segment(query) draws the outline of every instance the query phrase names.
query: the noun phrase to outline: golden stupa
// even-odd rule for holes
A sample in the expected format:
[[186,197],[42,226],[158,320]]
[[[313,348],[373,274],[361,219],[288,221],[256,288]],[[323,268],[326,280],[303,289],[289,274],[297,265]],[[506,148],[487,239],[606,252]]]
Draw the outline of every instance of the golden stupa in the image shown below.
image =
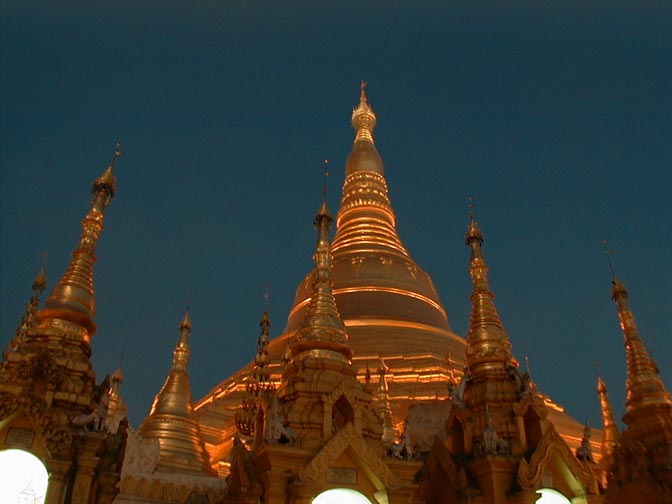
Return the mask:
[[[352,113],[351,122],[356,136],[345,166],[345,177],[340,205],[336,220],[337,229],[332,244],[334,294],[340,314],[345,324],[359,381],[364,384],[383,359],[386,370],[384,379],[391,413],[391,429],[399,437],[411,405],[421,403],[437,404],[449,397],[448,382],[456,386],[463,373],[466,340],[451,330],[447,315],[430,276],[417,265],[397,234],[395,219],[384,174],[384,165],[373,138],[376,116],[369,103],[362,83],[359,103]],[[228,458],[236,432],[235,414],[245,396],[245,378],[253,372],[253,362],[218,384],[194,406],[212,462],[225,475],[228,470]],[[279,383],[283,358],[303,319],[311,300],[312,271],[299,283],[284,332],[268,344],[268,367],[273,383]],[[584,427],[566,414],[548,399],[547,403],[551,410],[551,419],[571,447],[579,447]],[[593,439],[598,453],[601,437],[597,432]],[[425,437],[423,449],[428,449],[432,436]]]

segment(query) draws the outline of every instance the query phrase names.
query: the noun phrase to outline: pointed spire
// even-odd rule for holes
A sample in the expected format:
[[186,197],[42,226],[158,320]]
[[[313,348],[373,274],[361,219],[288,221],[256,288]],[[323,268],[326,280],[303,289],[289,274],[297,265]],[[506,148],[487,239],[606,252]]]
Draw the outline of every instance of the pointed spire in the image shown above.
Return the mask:
[[376,124],[376,116],[373,111],[368,102],[365,91],[366,83],[362,80],[359,105],[353,111],[351,120],[352,125],[356,132],[353,147],[346,163],[346,176],[356,172],[373,172],[382,175],[384,174],[383,162],[375,146],[373,136],[373,130]]
[[270,362],[268,346],[270,339],[270,318],[268,312],[268,294],[267,291],[264,295],[266,301],[263,313],[259,324],[261,329],[257,344],[257,350],[254,361],[254,367],[245,380],[246,397],[242,401],[241,406],[235,415],[236,427],[241,434],[248,436],[253,436],[260,399],[265,400],[275,389],[275,385],[271,379],[269,366]]
[[367,99],[365,90],[367,85],[366,81],[361,81],[360,90],[360,100],[358,106],[353,109],[352,117],[351,119],[352,125],[356,132],[355,143],[362,140],[367,141],[373,144],[373,138],[372,134],[376,124],[376,116],[369,104]]
[[603,242],[612,274],[612,284],[611,297],[616,304],[621,328],[623,333],[626,350],[627,361],[626,400],[626,412],[624,420],[628,425],[636,411],[654,404],[672,406],[672,400],[663,383],[657,367],[649,355],[641,338],[632,312],[629,306],[629,294],[623,283],[615,276],[610,257],[611,251],[606,245],[606,241]]
[[620,439],[620,433],[614,417],[612,408],[608,396],[608,390],[606,385],[598,371],[597,382],[597,393],[599,398],[603,427],[603,433],[601,449],[602,460],[606,462],[602,465],[607,469],[611,462],[614,451]]
[[109,392],[108,393],[109,399],[108,406],[104,422],[107,430],[112,433],[116,433],[118,430],[119,424],[123,419],[127,418],[127,406],[123,398],[122,398],[120,389],[123,379],[122,366],[120,362],[119,366],[111,376]]
[[[352,124],[356,132],[354,144],[346,162],[345,171],[346,177],[338,216],[337,231],[332,249],[334,253],[345,247],[350,252],[369,252],[373,251],[401,255],[410,260],[408,253],[398,237],[395,227],[396,219],[390,203],[387,185],[384,175],[383,161],[374,144],[372,132],[377,119],[366,98],[365,89],[366,84],[362,82],[359,106],[354,109],[352,116]],[[362,251],[356,245],[364,246]]]
[[188,363],[190,354],[189,337],[192,329],[188,307],[179,325],[179,336],[173,352],[173,360],[170,372],[161,390],[155,399],[149,416],[166,414],[182,416],[191,418],[193,414],[192,401],[188,376]]
[[47,285],[46,280],[46,261],[48,256],[49,246],[43,254],[43,260],[41,268],[34,280],[32,286],[32,294],[27,305],[24,313],[14,336],[10,342],[9,349],[13,351],[18,349],[25,341],[28,331],[34,327],[36,322],[36,315],[39,305],[41,293],[45,290]]
[[342,361],[349,362],[353,354],[347,343],[347,336],[344,324],[338,312],[333,292],[332,268],[330,246],[330,226],[333,221],[325,200],[321,206],[314,220],[314,224],[317,230],[317,239],[316,250],[314,254],[315,268],[313,272],[313,286],[311,299],[304,319],[297,333],[295,342],[291,350],[292,360],[303,354],[309,354],[332,358]]
[[78,245],[72,253],[72,261],[63,276],[53,288],[44,308],[37,315],[40,322],[50,319],[62,319],[78,325],[85,329],[89,338],[97,330],[94,322],[95,306],[95,293],[93,281],[93,265],[96,259],[95,252],[98,239],[103,227],[104,212],[111,200],[116,189],[116,179],[113,172],[113,168],[118,158],[122,155],[118,141],[110,164],[100,177],[94,181],[91,190],[93,197],[90,209],[82,223],[82,232]]
[[138,432],[142,437],[158,439],[160,447],[160,457],[156,469],[162,472],[184,472],[200,475],[213,475],[198,423],[193,416],[193,405],[188,374],[188,362],[190,353],[189,338],[192,328],[189,308],[187,308],[179,327],[180,334],[173,353],[173,364],[164,385],[154,399],[150,412],[141,425]]
[[466,243],[471,249],[470,267],[469,271],[472,278],[473,289],[471,297],[472,308],[468,332],[466,353],[468,366],[473,370],[478,364],[499,362],[504,366],[512,362],[511,345],[494,304],[494,295],[490,290],[487,276],[488,270],[481,248],[484,238],[473,216],[474,203],[469,196],[470,222],[466,235]]

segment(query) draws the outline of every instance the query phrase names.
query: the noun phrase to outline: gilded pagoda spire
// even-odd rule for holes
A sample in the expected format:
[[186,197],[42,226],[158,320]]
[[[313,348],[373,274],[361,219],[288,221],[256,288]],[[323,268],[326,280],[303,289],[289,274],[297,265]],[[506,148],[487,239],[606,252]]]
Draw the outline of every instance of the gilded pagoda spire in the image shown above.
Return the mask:
[[311,299],[303,321],[297,332],[291,351],[292,360],[309,355],[332,358],[349,363],[352,356],[352,352],[347,343],[347,336],[344,324],[339,314],[333,292],[333,286],[329,231],[333,220],[324,200],[314,220],[314,224],[317,230],[317,243],[314,255],[315,267],[313,274],[313,286]]
[[34,327],[36,322],[36,315],[39,305],[41,293],[45,290],[47,285],[46,280],[46,259],[48,251],[45,251],[44,258],[41,268],[34,280],[32,286],[32,294],[26,307],[26,309],[13,338],[10,342],[8,347],[5,352],[9,350],[14,351],[18,349],[25,341],[28,331]]
[[188,374],[188,363],[190,352],[189,339],[192,328],[189,307],[179,326],[180,333],[173,354],[173,362],[168,376],[163,386],[155,398],[148,417],[142,423],[138,431],[142,437],[158,439],[160,447],[160,458],[156,468],[160,472],[185,472],[202,475],[213,475],[198,423],[193,416],[193,406]]
[[168,376],[161,390],[156,397],[150,413],[150,417],[154,415],[175,415],[189,418],[193,416],[191,395],[188,374],[188,362],[190,354],[189,339],[192,327],[188,308],[179,326],[179,336],[173,352],[173,363]]
[[494,304],[494,295],[490,289],[487,276],[488,270],[481,248],[484,240],[483,235],[473,216],[473,203],[469,197],[470,205],[470,223],[466,235],[466,244],[471,248],[470,267],[470,275],[472,279],[473,288],[471,297],[472,308],[467,338],[466,356],[468,365],[472,371],[481,364],[500,363],[503,367],[512,362],[511,345]]
[[95,293],[93,279],[93,265],[96,259],[95,252],[98,239],[103,227],[104,212],[114,195],[116,188],[116,180],[113,169],[118,158],[122,155],[118,141],[116,148],[110,163],[102,175],[94,181],[91,191],[93,197],[90,209],[82,222],[82,232],[78,245],[72,253],[72,259],[68,268],[62,277],[53,288],[44,308],[38,312],[37,317],[40,322],[49,319],[61,319],[79,325],[87,331],[87,337],[92,336],[97,329],[94,322],[95,306]]
[[[262,396],[269,394],[275,389],[275,384],[271,379],[271,375],[269,367],[270,362],[268,346],[270,339],[270,318],[268,312],[268,305],[266,304],[259,324],[261,329],[259,337],[257,341],[257,350],[254,361],[254,366],[252,370],[245,380],[246,395],[243,399],[240,407],[235,415],[235,420],[236,426],[239,432],[244,435],[250,436],[254,434],[257,413],[260,405],[259,400],[264,398]],[[265,297],[267,300],[267,293]]]
[[121,394],[121,384],[123,380],[122,366],[120,365],[112,375],[110,381],[110,385],[108,394],[109,398],[108,407],[104,421],[106,427],[109,432],[113,433],[117,432],[121,421],[127,418],[127,406]]
[[[360,141],[365,141],[374,144],[373,133],[376,123],[376,116],[368,102],[365,90],[367,83],[362,80],[360,88],[360,101],[357,107],[353,109],[352,117],[351,119],[352,125],[356,132],[355,144]],[[381,160],[380,169],[382,174],[382,162]]]
[[616,304],[621,328],[623,333],[626,350],[627,363],[626,398],[626,413],[624,417],[624,422],[629,425],[637,411],[652,405],[663,405],[667,407],[672,407],[672,401],[661,379],[658,368],[649,355],[641,338],[632,312],[629,306],[629,294],[623,283],[617,279],[612,270],[612,285],[611,296]]
[[620,439],[620,433],[614,417],[612,408],[609,400],[607,387],[601,376],[598,373],[597,386],[597,393],[599,398],[603,425],[603,434],[601,448],[602,460],[604,461],[603,466],[607,470],[612,459],[614,451]]
[[609,501],[619,504],[623,502],[672,502],[672,468],[670,464],[672,449],[672,400],[662,381],[657,367],[647,351],[641,338],[632,312],[629,305],[629,294],[623,283],[616,278],[610,259],[610,251],[604,243],[612,275],[611,296],[616,305],[626,351],[627,368],[626,387],[626,411],[622,419],[626,426],[614,451],[614,470],[609,472],[608,485]]
[[353,146],[345,165],[346,180],[343,189],[343,195],[337,221],[338,230],[331,250],[335,253],[342,248],[350,249],[353,245],[366,243],[370,247],[385,250],[408,257],[408,253],[396,233],[396,219],[390,203],[382,159],[376,148],[373,137],[373,130],[376,124],[376,116],[368,102],[365,91],[366,83],[362,81],[359,104],[352,112],[352,125],[356,132]]

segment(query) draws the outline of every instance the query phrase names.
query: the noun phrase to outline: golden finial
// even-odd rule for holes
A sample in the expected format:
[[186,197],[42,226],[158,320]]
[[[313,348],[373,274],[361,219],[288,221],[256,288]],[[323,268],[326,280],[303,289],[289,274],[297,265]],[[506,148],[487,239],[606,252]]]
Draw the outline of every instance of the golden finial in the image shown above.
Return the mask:
[[123,379],[123,365],[125,356],[126,348],[127,347],[123,347],[120,355],[119,364],[117,370],[113,373],[112,378],[111,376],[112,381],[122,381]]
[[190,319],[190,311],[191,299],[192,295],[190,291],[187,297],[186,302],[186,307],[185,314],[179,326],[180,330],[185,329],[191,332],[192,326]]
[[115,145],[115,150],[113,154],[111,162],[110,161],[110,166],[114,167],[115,163],[116,163],[117,159],[123,155],[123,153],[120,149],[121,145],[120,141],[117,141]]
[[612,281],[617,279],[616,278],[613,266],[611,259],[611,256],[613,252],[613,249],[609,248],[608,248],[606,239],[602,239],[603,248],[604,248],[612,278]]
[[42,254],[42,263],[41,268],[33,283],[32,287],[34,291],[41,293],[46,287],[46,265],[50,249],[50,245],[47,246]]
[[482,234],[474,217],[474,212],[475,204],[471,195],[467,196],[469,212],[469,226],[465,238],[466,244],[472,248],[472,254],[480,254],[480,247],[483,243],[484,239]]
[[373,138],[372,133],[376,123],[376,116],[369,104],[367,99],[365,89],[367,85],[366,81],[362,80],[360,86],[360,100],[358,106],[353,110],[352,119],[351,119],[353,127],[357,133],[356,135],[355,142],[363,140],[373,143]]
[[327,194],[327,178],[331,175],[329,171],[328,170],[328,161],[326,158],[324,161],[324,173],[323,194],[323,201],[326,202]]
[[621,303],[627,308],[627,299],[629,294],[625,286],[616,276],[611,257],[613,253],[613,249],[607,247],[607,242],[603,238],[602,243],[604,248],[612,278],[612,284],[611,297],[613,300]]
[[110,163],[107,168],[99,178],[95,180],[90,191],[94,194],[104,193],[109,196],[104,202],[105,207],[109,203],[109,199],[113,197],[116,190],[116,179],[113,172],[114,167],[118,158],[122,156],[122,153],[120,149],[120,142],[116,141],[115,149]]
[[365,80],[361,80],[360,85],[360,101],[363,102],[367,102],[366,96],[366,92],[365,92],[367,84],[368,84]]
[[268,283],[264,285],[264,294],[263,292],[262,297],[264,300],[264,309],[266,310],[268,309],[269,301],[269,289],[270,287]]

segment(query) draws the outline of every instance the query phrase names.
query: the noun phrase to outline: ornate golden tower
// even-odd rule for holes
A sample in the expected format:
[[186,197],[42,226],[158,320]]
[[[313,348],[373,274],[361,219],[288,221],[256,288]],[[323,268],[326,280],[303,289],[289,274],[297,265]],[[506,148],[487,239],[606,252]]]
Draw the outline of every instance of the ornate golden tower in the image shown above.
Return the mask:
[[117,149],[109,166],[92,185],[93,201],[82,223],[82,233],[67,270],[52,290],[44,308],[38,311],[39,294],[46,286],[43,269],[33,284],[33,296],[15,337],[6,351],[0,370],[0,448],[19,448],[32,453],[44,463],[50,475],[46,499],[47,504],[69,502],[75,504],[110,503],[114,497],[126,438],[126,419],[120,418],[113,433],[104,424],[110,398],[108,382],[96,387],[94,372],[90,361],[92,336],[95,332],[95,293],[93,281],[93,266],[97,241],[103,226],[104,213],[115,192],[116,184],[113,167],[121,153]]
[[[362,85],[359,103],[352,113],[352,125],[355,131],[354,143],[345,166],[345,179],[334,241],[331,245],[332,261],[333,294],[349,338],[348,343],[353,352],[360,383],[366,380],[366,362],[377,362],[380,353],[388,367],[386,378],[393,435],[400,436],[409,406],[415,401],[447,399],[446,381],[452,381],[447,355],[453,355],[455,367],[461,371],[464,351],[464,339],[451,331],[447,317],[430,277],[413,261],[397,234],[394,214],[389,198],[382,160],[374,143],[373,132],[376,120]],[[231,449],[231,440],[236,433],[234,416],[245,393],[245,378],[254,366],[250,365],[220,383],[194,406],[209,450],[214,454],[214,460],[226,459]],[[284,332],[269,343],[269,368],[272,380],[278,384],[282,370],[282,360],[288,344],[299,331],[311,302],[314,271],[299,284]]]
[[155,398],[149,414],[138,429],[139,436],[146,439],[151,438],[158,440],[161,454],[153,471],[163,473],[177,473],[202,476],[207,475],[213,476],[217,473],[210,466],[208,454],[205,449],[198,423],[194,418],[192,400],[188,374],[188,362],[190,353],[189,338],[192,328],[188,309],[179,326],[180,334],[174,350],[172,367],[163,386]]
[[494,504],[534,502],[540,496],[535,492],[545,486],[551,486],[575,502],[591,502],[598,497],[598,487],[589,462],[578,460],[547,418],[548,412],[543,399],[527,373],[521,374],[511,351],[511,344],[495,307],[488,281],[488,269],[482,251],[483,236],[472,215],[465,240],[471,251],[469,270],[473,285],[471,315],[467,339],[466,370],[458,389],[452,391],[450,415],[446,421],[446,443],[436,442],[427,460],[421,494],[428,504],[443,502],[479,502]]
[[617,504],[634,502],[662,504],[672,502],[672,401],[661,379],[658,369],[645,348],[638,331],[628,300],[628,292],[623,284],[613,275],[611,296],[616,304],[621,328],[623,333],[627,357],[626,410],[623,420],[626,425],[620,441],[613,454],[614,462],[608,480],[607,502]]
[[410,464],[410,471],[399,461],[386,459],[382,441],[383,425],[372,404],[372,396],[357,379],[345,325],[338,311],[333,291],[332,266],[329,232],[332,219],[324,202],[314,221],[318,234],[310,300],[301,322],[290,343],[289,360],[284,370],[278,391],[261,403],[253,441],[248,449],[239,442],[234,446],[228,492],[225,502],[249,502],[307,504],[323,492],[345,487],[364,495],[372,502],[406,502],[413,492],[412,474],[420,468],[418,463]]
[[599,399],[602,419],[603,429],[601,449],[601,454],[602,458],[600,462],[603,476],[602,483],[606,488],[606,478],[613,462],[613,456],[620,439],[620,433],[613,415],[613,411],[609,400],[607,386],[598,374],[597,387],[597,391]]

